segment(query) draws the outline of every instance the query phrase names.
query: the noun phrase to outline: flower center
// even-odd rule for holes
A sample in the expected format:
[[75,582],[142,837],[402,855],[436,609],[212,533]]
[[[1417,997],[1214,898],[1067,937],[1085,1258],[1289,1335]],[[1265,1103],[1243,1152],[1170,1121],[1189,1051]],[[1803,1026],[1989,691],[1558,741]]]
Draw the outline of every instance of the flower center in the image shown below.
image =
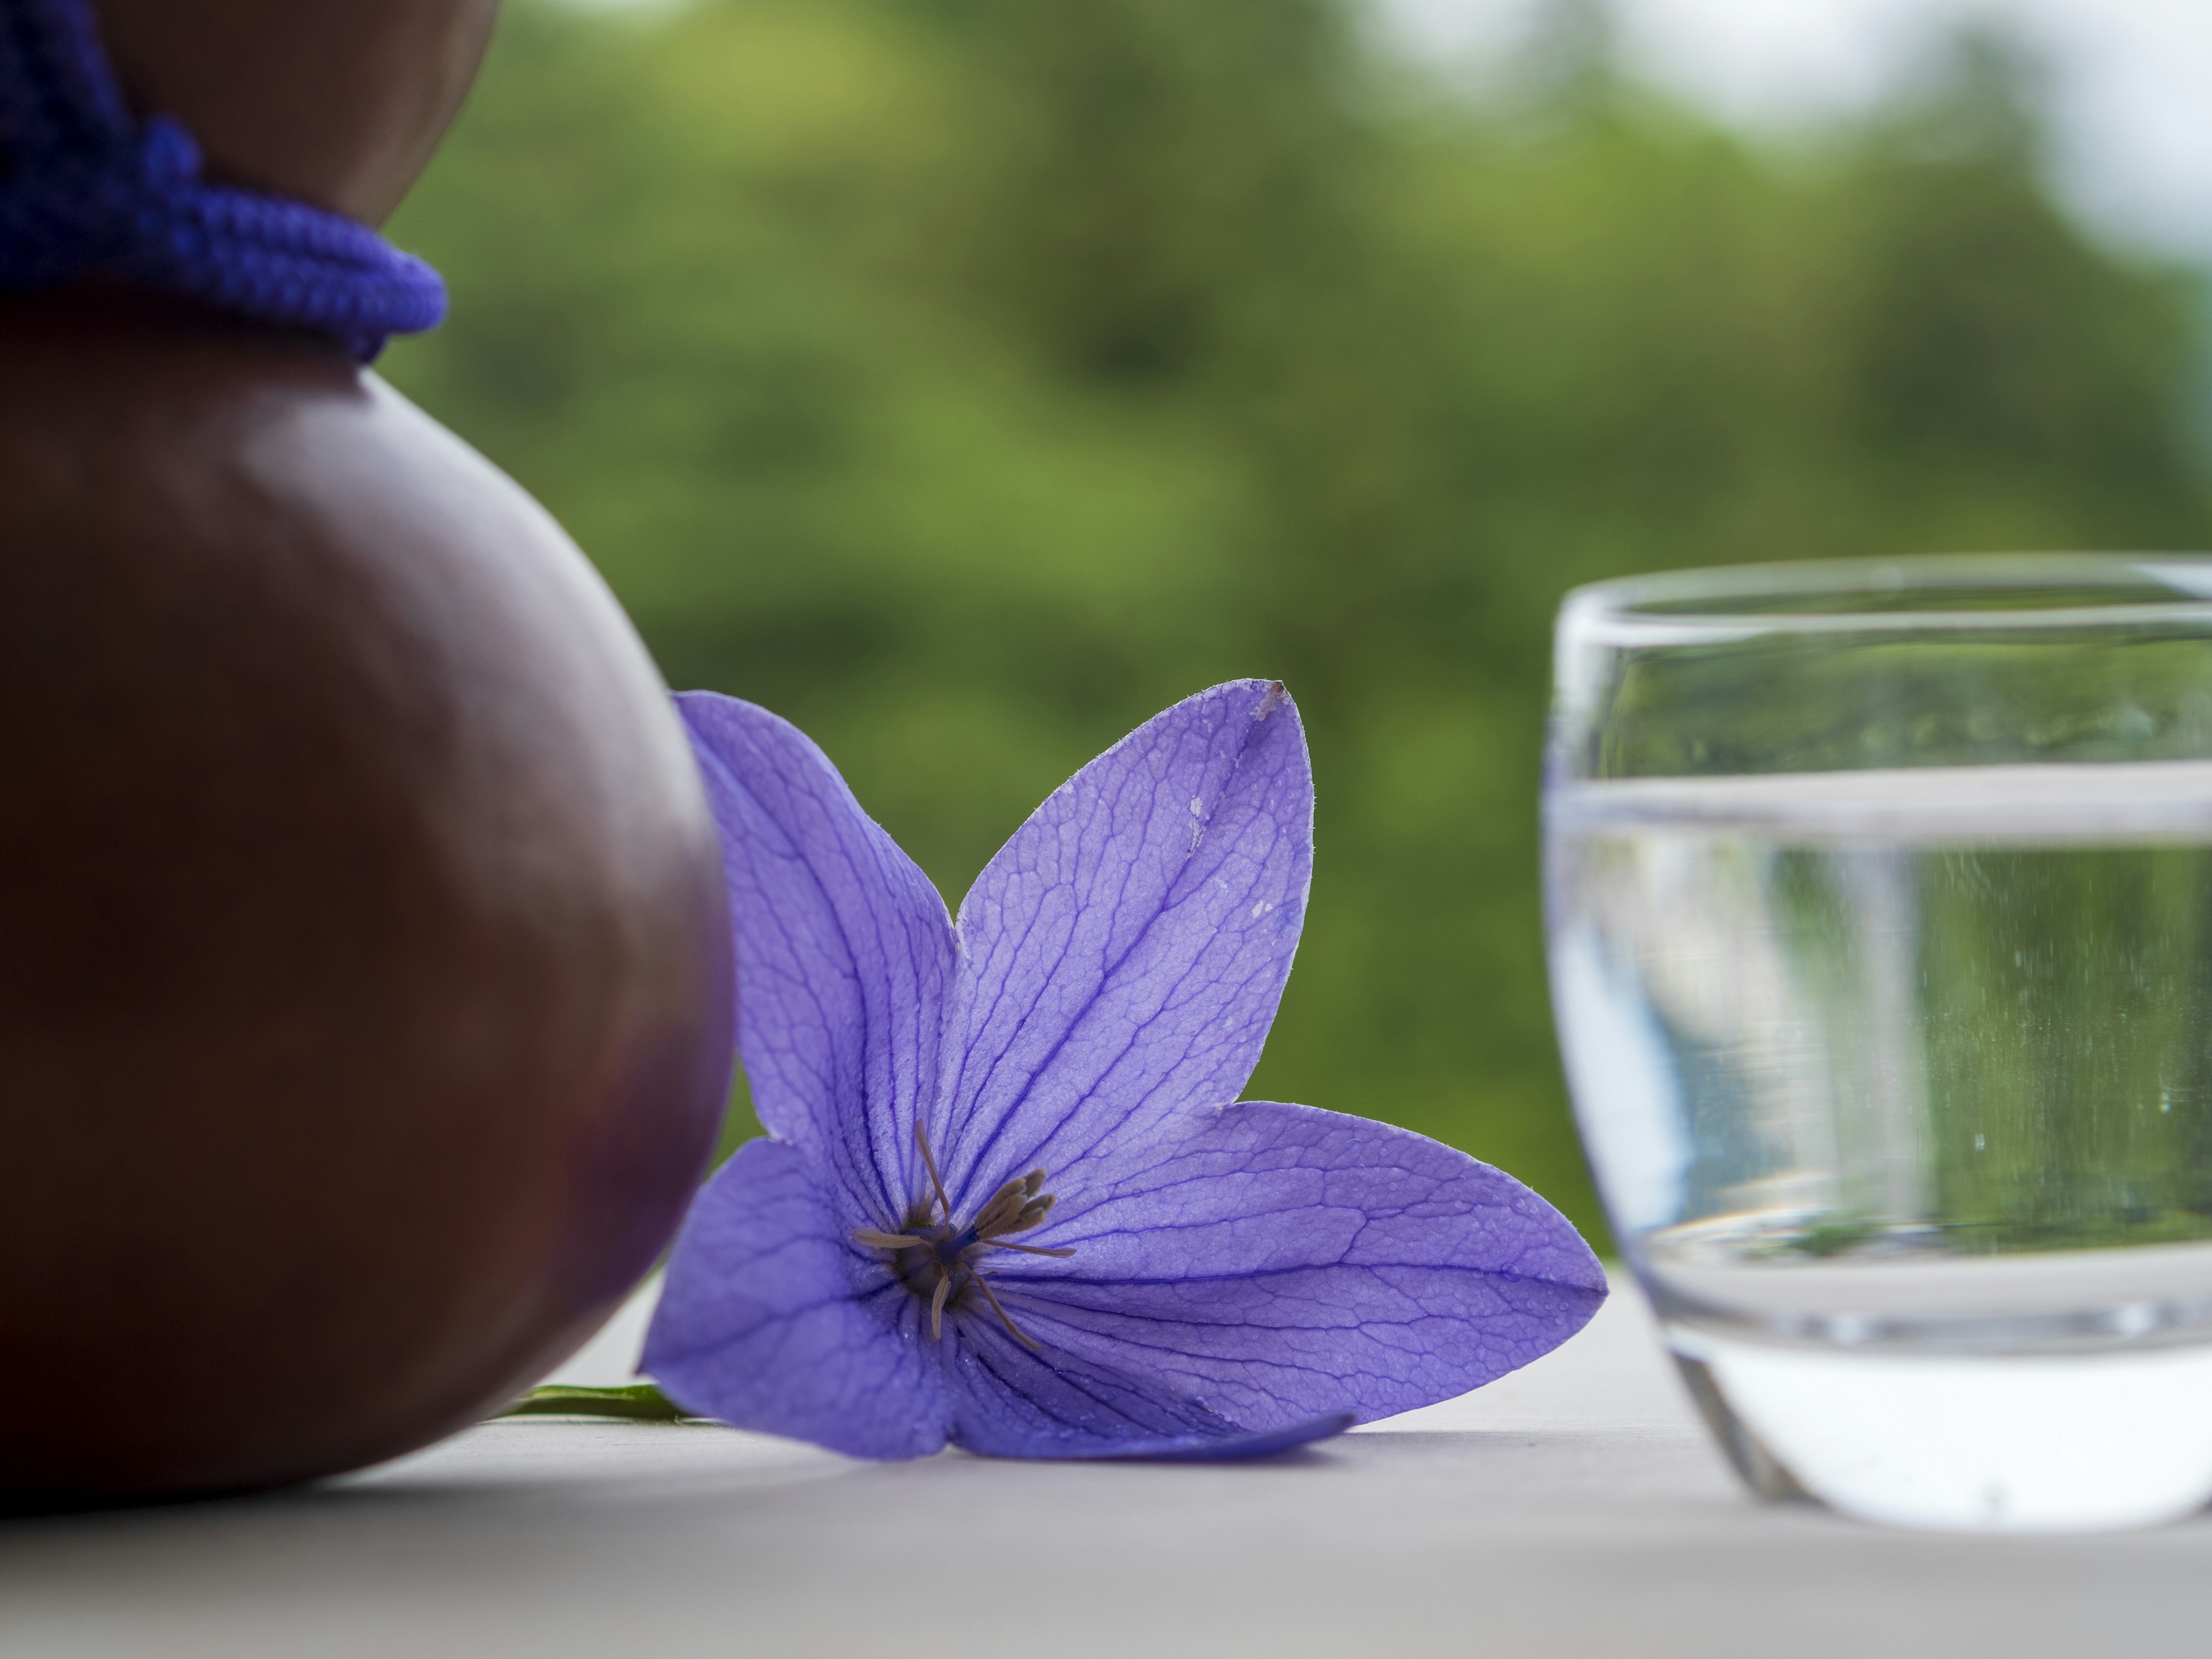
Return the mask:
[[919,1298],[929,1303],[933,1338],[942,1341],[944,1311],[971,1290],[979,1292],[1010,1334],[1034,1351],[1040,1346],[1017,1326],[1000,1302],[979,1262],[991,1252],[1001,1249],[1062,1259],[1076,1254],[1073,1248],[1049,1249],[1007,1242],[1010,1237],[1041,1225],[1054,1204],[1054,1195],[1041,1191],[1047,1172],[1040,1167],[1005,1183],[965,1225],[957,1224],[923,1126],[916,1121],[915,1139],[929,1177],[930,1190],[912,1202],[899,1232],[856,1228],[852,1236],[862,1244],[886,1252],[900,1280]]

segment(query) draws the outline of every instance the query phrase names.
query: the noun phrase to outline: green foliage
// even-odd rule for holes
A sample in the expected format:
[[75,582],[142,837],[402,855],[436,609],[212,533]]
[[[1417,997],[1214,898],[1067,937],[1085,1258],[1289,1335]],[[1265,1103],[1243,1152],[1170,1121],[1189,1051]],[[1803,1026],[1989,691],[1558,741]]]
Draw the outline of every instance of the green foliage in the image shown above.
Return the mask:
[[1286,678],[1310,721],[1320,787],[1319,874],[1300,964],[1254,1092],[1381,1116],[1438,1135],[1513,1170],[1598,1229],[1559,1084],[1543,980],[1534,837],[1550,613],[1568,585],[1636,569],[1760,558],[1994,547],[2202,544],[2212,514],[2185,416],[2196,364],[2185,291],[2086,243],[2039,190],[2014,84],[1984,51],[1933,94],[1809,157],[1772,158],[1622,89],[1596,58],[1531,64],[1528,96],[1475,107],[1368,58],[1332,0],[719,0],[668,13],[585,15],[526,5],[507,18],[478,96],[394,232],[447,270],[455,320],[390,354],[391,377],[538,494],[600,564],[674,684],[727,690],[778,708],[822,740],[872,811],[955,896],[1015,823],[1078,764],[1158,708],[1214,680],[1251,673]]

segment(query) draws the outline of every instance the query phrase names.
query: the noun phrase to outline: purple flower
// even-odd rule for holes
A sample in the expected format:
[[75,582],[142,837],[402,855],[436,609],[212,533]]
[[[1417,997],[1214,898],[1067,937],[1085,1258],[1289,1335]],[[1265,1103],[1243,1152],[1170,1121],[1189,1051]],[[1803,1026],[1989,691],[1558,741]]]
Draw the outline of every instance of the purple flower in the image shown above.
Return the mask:
[[749,703],[702,693],[679,698],[721,830],[739,967],[739,1047],[766,1138],[744,1145],[701,1194],[674,1251],[643,1366],[685,1409],[869,1458],[914,1457],[953,1443],[978,1453],[1024,1457],[1255,1456],[1470,1389],[1543,1354],[1583,1325],[1606,1292],[1601,1267],[1575,1230],[1539,1196],[1500,1171],[1409,1131],[1299,1105],[1234,1102],[1262,1048],[1298,939],[1311,870],[1311,776],[1297,713],[1279,684],[1245,681],[1214,688],[1167,710],[1082,770],[1034,813],[981,874],[953,923],[927,879],[861,809],[823,754],[793,726]]

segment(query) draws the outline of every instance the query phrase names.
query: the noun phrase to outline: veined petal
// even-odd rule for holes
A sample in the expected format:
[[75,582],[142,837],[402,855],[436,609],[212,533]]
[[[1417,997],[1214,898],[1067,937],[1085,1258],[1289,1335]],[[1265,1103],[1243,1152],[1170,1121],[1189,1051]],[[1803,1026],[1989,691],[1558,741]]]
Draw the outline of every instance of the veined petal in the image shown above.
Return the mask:
[[951,1418],[940,1364],[915,1337],[908,1291],[856,1247],[799,1148],[758,1139],[742,1146],[701,1192],[675,1247],[640,1366],[684,1410],[742,1427],[799,1437],[857,1457],[904,1459],[941,1449]]
[[1349,1413],[1328,1413],[1258,1431],[1245,1428],[1149,1376],[1124,1371],[1073,1353],[1031,1352],[981,1316],[963,1319],[957,1341],[945,1345],[945,1375],[951,1404],[954,1443],[980,1455],[1036,1459],[1116,1458],[1237,1461],[1272,1455],[1341,1432],[1355,1420]]
[[1286,1426],[1336,1410],[1368,1420],[1460,1395],[1538,1358],[1582,1328],[1607,1293],[1601,1267],[1571,1225],[1540,1196],[1504,1173],[1420,1135],[1369,1121],[1294,1105],[1255,1103],[1230,1106],[1196,1132],[1093,1164],[1093,1185],[1056,1217],[1051,1239],[1079,1253],[1064,1264],[993,1258],[995,1287],[1012,1316],[1046,1347],[1158,1381],[1256,1431]]
[[989,864],[960,908],[961,958],[947,1031],[939,1140],[955,1206],[974,1201],[1024,1168],[1042,1164],[1059,1180],[1093,1152],[1238,1093],[1258,1059],[1296,949],[1311,874],[1312,783],[1296,707],[1278,684],[1247,680],[1217,687],[1171,708],[1094,761],[1044,803]]
[[847,1195],[848,1224],[896,1226],[913,1192],[909,1170],[917,1109],[937,1084],[945,995],[953,962],[952,934],[943,902],[926,877],[860,806],[825,755],[798,729],[757,706],[710,693],[690,693],[676,700],[690,734],[720,834],[738,972],[738,1041],[757,1116],[770,1133],[807,1152]]

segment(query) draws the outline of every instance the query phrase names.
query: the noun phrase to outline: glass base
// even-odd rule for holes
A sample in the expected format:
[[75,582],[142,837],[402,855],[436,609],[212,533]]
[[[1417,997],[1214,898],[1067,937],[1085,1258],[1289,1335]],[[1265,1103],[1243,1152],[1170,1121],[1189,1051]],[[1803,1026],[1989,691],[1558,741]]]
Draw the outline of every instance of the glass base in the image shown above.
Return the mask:
[[1856,1518],[1895,1526],[1944,1531],[2057,1532],[2117,1529],[2180,1519],[2212,1502],[2212,1345],[2154,1347],[2094,1355],[1905,1354],[1748,1342],[1670,1322],[1667,1335],[1691,1392],[1741,1476],[1763,1498],[1814,1500]]

